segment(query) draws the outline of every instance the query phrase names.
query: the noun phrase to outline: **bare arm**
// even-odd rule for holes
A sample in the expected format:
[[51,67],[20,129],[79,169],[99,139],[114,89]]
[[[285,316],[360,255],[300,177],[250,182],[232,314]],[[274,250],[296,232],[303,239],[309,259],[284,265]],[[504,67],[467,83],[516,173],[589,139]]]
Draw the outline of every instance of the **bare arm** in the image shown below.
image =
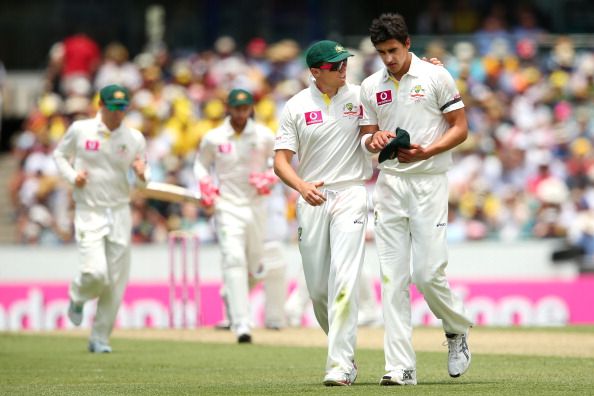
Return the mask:
[[410,150],[401,148],[398,151],[398,158],[399,162],[406,163],[414,162],[424,160],[453,148],[465,141],[468,133],[468,126],[464,108],[443,114],[450,127],[442,137],[429,146],[424,148],[417,144],[411,144]]
[[292,167],[291,163],[294,153],[290,150],[277,150],[274,159],[274,170],[276,174],[284,183],[298,192],[299,192],[306,202],[313,206],[317,206],[323,204],[326,199],[318,187],[321,187],[324,183],[323,181],[311,182],[306,182],[300,178]]
[[138,184],[145,187],[148,181],[147,170],[147,164],[143,157],[138,154],[132,164],[132,167],[136,175],[138,180]]
[[132,167],[136,175],[136,187],[146,187],[150,179],[151,172],[150,171],[150,166],[149,168],[146,156],[146,142],[143,138],[140,143],[139,149],[132,164]]

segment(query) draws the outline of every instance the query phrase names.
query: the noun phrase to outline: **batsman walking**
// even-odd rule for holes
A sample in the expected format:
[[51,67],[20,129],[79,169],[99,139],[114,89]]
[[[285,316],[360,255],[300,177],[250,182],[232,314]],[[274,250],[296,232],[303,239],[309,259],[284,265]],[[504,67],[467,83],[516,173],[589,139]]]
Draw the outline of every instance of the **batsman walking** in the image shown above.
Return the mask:
[[[374,192],[374,211],[377,249],[380,263],[385,334],[385,346],[386,373],[380,380],[380,385],[413,385],[417,383],[415,354],[413,350],[409,285],[412,280],[423,295],[432,312],[442,321],[449,348],[448,371],[450,376],[459,377],[469,368],[471,357],[467,344],[468,329],[473,323],[465,311],[461,299],[452,293],[445,275],[448,258],[446,233],[448,213],[448,182],[446,174],[452,163],[451,149],[466,140],[468,128],[463,103],[453,79],[445,69],[420,60],[415,54],[409,52],[410,40],[406,24],[402,16],[397,14],[383,14],[372,22],[370,29],[371,40],[386,67],[364,80],[361,87],[361,99],[366,111],[362,121],[362,147],[374,153],[395,147],[394,152],[380,154],[380,172]],[[387,145],[392,139],[401,146]]]

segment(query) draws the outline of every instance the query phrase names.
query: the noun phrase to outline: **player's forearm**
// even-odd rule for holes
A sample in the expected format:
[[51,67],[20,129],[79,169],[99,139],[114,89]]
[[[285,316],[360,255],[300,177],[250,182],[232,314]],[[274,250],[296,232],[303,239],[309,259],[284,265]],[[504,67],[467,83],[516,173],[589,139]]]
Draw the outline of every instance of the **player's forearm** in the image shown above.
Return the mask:
[[135,183],[136,187],[142,188],[147,186],[147,185],[150,180],[151,176],[151,172],[150,168],[147,164],[142,173],[137,173],[136,175],[136,179]]
[[200,160],[201,159],[196,159],[193,169],[194,176],[196,181],[199,182],[206,177],[210,176],[209,170],[206,167]]
[[300,193],[300,187],[304,182],[297,174],[294,169],[290,163],[282,153],[276,153],[274,160],[274,171],[277,176],[287,185]]
[[430,146],[426,149],[430,156],[431,157],[441,153],[452,149],[460,144],[466,140],[468,132],[468,129],[459,125],[455,125],[448,129],[443,136]]
[[444,118],[445,118],[450,127],[442,136],[442,137],[428,147],[426,149],[430,157],[452,149],[466,140],[468,133],[468,125],[466,117],[465,110],[462,108],[444,114]]
[[360,145],[363,150],[369,155],[376,153],[380,151],[374,148],[372,144],[373,136],[380,128],[376,125],[365,125],[360,127],[359,133]]

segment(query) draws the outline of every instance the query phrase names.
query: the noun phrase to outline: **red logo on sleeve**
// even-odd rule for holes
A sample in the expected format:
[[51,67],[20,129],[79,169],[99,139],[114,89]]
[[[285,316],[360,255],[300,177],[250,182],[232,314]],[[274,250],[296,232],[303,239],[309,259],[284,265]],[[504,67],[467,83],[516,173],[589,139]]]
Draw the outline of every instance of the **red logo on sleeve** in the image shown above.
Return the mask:
[[392,95],[391,90],[385,90],[387,91],[377,92],[376,95],[376,99],[378,106],[393,102],[392,101]]
[[304,113],[306,125],[318,124],[323,122],[322,112],[318,110],[319,111],[315,111],[309,112]]
[[85,141],[85,149],[88,151],[98,151],[100,146],[100,141],[96,140],[89,140]]

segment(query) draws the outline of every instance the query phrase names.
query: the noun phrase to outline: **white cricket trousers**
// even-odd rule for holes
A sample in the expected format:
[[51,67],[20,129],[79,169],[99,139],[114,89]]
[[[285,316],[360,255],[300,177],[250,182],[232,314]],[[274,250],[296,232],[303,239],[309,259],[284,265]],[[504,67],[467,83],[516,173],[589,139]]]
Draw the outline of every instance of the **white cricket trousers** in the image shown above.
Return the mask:
[[358,280],[364,259],[367,216],[367,192],[363,185],[347,184],[339,187],[320,188],[326,197],[325,203],[319,206],[311,206],[301,196],[297,203],[297,216],[299,223],[299,246],[307,286],[317,321],[328,337],[328,353],[326,365],[326,371],[348,372],[352,369],[355,351],[358,310]]
[[77,241],[79,256],[79,272],[70,285],[69,296],[75,304],[81,304],[98,297],[97,308],[92,327],[90,340],[107,343],[111,334],[129,277],[131,258],[131,215],[129,205],[124,205],[114,208],[93,208],[77,205],[75,212],[75,237]]
[[264,287],[265,299],[265,326],[269,328],[282,328],[286,326],[286,322],[284,310],[284,305],[286,298],[287,287],[286,282],[286,261],[283,253],[284,243],[280,241],[273,240],[264,242],[264,250],[261,262],[263,273],[260,277],[252,277],[256,282],[261,278]]
[[446,278],[445,271],[448,262],[447,239],[448,197],[448,182],[446,174],[389,174],[382,171],[378,178],[374,193],[376,242],[379,258],[382,282],[382,302],[385,325],[384,347],[387,372],[399,369],[415,369],[416,360],[412,342],[411,307],[409,286],[411,282],[411,254],[412,256],[412,281],[423,295],[429,307],[435,316],[441,320],[446,333],[462,334],[472,325],[472,321],[466,313],[461,299],[452,293]]
[[234,205],[224,201],[219,201],[216,206],[215,215],[218,241],[222,256],[222,265],[223,285],[227,299],[229,314],[232,321],[232,329],[237,335],[239,330],[244,331],[251,327],[249,303],[249,273],[257,273],[261,264],[263,249],[263,239],[266,217],[266,207],[264,201],[250,205],[242,206]]

